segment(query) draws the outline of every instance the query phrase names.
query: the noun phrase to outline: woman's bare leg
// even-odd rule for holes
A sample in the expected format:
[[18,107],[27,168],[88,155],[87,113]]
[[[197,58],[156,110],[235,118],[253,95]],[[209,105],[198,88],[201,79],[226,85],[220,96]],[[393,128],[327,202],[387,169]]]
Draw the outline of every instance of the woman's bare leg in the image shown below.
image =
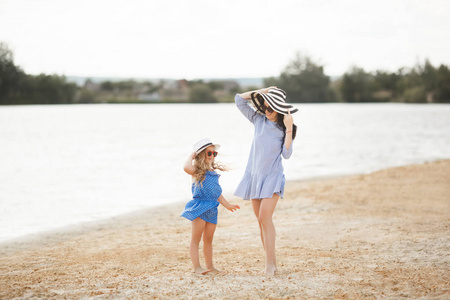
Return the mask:
[[261,224],[259,220],[259,216],[261,201],[261,199],[252,199],[252,205],[254,212],[255,215],[258,221],[258,224],[260,229],[260,233],[261,241],[264,249],[265,251],[265,246],[263,232]]
[[265,252],[266,256],[266,275],[274,275],[277,271],[276,262],[275,245],[276,233],[272,218],[275,209],[280,195],[274,194],[272,198],[266,198],[262,199],[259,211],[259,215],[258,220],[262,228],[263,235],[264,239]]

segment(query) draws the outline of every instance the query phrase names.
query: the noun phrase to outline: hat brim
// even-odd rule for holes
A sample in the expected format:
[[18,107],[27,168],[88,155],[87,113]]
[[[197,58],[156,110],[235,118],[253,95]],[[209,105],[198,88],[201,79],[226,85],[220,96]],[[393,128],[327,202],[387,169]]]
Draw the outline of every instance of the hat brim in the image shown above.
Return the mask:
[[[272,94],[267,94],[259,92],[255,92],[259,95],[266,101],[273,110],[280,114],[285,115],[289,114],[290,113],[292,114],[298,112],[298,108],[296,108],[290,104],[283,101],[281,97],[277,97],[276,95]],[[264,102],[262,103],[258,103],[260,107]]]
[[296,113],[298,109],[273,95],[266,94],[261,92],[255,92],[251,94],[251,103],[257,112],[265,116],[265,110],[263,109],[264,105],[264,101],[266,101],[272,109],[278,113],[285,115]]
[[199,148],[196,152],[197,155],[201,153],[202,151],[211,146],[214,146],[216,151],[221,147],[220,144],[217,144],[209,143],[207,144],[206,144]]
[[264,106],[264,100],[260,94],[259,92],[255,92],[251,94],[251,99],[250,104],[252,105],[256,112],[262,115],[265,115],[265,112],[263,108]]

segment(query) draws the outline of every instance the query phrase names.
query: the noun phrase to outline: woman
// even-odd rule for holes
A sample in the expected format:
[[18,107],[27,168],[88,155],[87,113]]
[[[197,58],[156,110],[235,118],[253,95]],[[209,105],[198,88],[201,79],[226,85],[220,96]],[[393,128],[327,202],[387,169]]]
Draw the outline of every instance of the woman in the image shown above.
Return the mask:
[[[266,275],[274,275],[277,271],[275,251],[275,228],[272,220],[272,216],[279,198],[283,198],[285,181],[281,157],[288,159],[293,151],[292,142],[295,137],[297,129],[293,122],[293,118],[291,114],[299,111],[285,102],[286,94],[283,90],[273,87],[236,94],[235,100],[237,107],[248,120],[253,123],[255,128],[254,137],[245,173],[235,192],[236,196],[241,197],[245,200],[251,200],[254,212],[259,224],[262,243],[265,251],[266,267],[264,271]],[[251,103],[255,109],[253,109],[247,104]]]

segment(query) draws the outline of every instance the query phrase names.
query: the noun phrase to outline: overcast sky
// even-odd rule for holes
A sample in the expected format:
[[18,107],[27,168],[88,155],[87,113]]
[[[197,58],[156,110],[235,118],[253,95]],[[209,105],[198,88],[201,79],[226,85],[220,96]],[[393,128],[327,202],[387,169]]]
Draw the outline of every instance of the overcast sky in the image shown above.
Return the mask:
[[370,72],[379,69],[395,71],[400,67],[409,67],[427,58],[435,65],[443,64],[450,65],[450,0],[406,1],[402,0],[350,1],[311,0],[307,1],[207,0],[125,0],[0,0],[0,41],[7,43],[14,53],[15,63],[31,74],[45,73],[72,76],[167,78],[258,77],[278,76],[282,70],[294,57],[297,51],[312,57],[314,61],[325,66],[325,73],[332,76],[341,75],[354,64]]

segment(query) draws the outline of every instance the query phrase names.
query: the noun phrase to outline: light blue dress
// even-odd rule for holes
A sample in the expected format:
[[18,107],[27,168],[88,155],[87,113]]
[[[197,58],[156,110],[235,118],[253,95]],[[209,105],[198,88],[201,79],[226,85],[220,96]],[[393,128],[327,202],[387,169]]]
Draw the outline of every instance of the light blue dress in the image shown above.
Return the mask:
[[285,179],[282,158],[289,159],[293,151],[293,145],[287,150],[283,143],[284,131],[274,122],[268,120],[266,116],[256,113],[254,109],[249,106],[249,101],[244,99],[237,94],[235,97],[235,101],[238,108],[247,119],[254,124],[254,137],[246,169],[244,174],[234,194],[246,200],[255,199],[271,198],[274,193],[280,195],[283,199],[284,193]]
[[218,181],[220,175],[213,171],[206,171],[205,178],[202,184],[193,183],[191,188],[193,196],[193,200],[189,201],[186,205],[184,210],[181,214],[181,217],[184,217],[191,221],[199,217],[203,220],[210,223],[217,224],[218,209],[217,208],[219,205],[218,198],[222,193],[222,189]]

